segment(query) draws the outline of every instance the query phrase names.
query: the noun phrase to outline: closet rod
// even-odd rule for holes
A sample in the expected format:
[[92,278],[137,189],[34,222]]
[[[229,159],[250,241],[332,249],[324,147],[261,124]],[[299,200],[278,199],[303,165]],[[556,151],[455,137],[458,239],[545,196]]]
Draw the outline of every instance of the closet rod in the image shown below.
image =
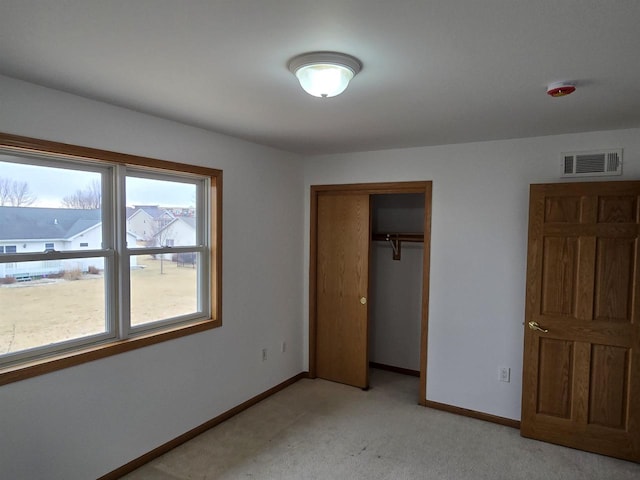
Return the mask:
[[424,242],[424,234],[408,233],[372,233],[372,241],[389,241],[389,240],[405,242]]
[[372,241],[388,241],[393,250],[393,260],[401,260],[401,247],[403,242],[424,242],[424,234],[408,233],[376,233],[372,234]]

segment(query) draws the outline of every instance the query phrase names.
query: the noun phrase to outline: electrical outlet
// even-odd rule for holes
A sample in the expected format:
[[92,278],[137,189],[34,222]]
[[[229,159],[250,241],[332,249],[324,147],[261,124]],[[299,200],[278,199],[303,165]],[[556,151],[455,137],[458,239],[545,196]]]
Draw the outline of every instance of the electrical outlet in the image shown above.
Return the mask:
[[281,353],[285,353],[286,351],[286,341],[282,341],[281,344]]
[[508,367],[500,367],[499,370],[499,381],[509,383],[510,381],[510,368]]
[[267,357],[267,350],[268,349],[264,348],[262,350],[262,361],[266,361]]

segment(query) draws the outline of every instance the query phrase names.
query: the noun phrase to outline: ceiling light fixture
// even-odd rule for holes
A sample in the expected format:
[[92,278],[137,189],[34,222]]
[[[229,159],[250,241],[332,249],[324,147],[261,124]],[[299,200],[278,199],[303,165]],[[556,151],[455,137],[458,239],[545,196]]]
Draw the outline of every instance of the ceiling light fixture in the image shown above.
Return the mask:
[[312,96],[326,98],[339,95],[346,89],[351,79],[360,72],[362,65],[360,61],[354,57],[345,54],[333,52],[314,52],[300,55],[291,59],[288,65],[289,70],[297,77],[303,89]]

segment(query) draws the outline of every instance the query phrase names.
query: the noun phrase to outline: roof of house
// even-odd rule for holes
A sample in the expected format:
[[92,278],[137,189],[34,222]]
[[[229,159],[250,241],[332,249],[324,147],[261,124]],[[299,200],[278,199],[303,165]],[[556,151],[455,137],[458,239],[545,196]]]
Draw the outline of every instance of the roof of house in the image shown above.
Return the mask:
[[14,207],[0,206],[0,240],[27,239],[68,239],[96,225],[101,222],[101,211],[97,209],[77,209],[55,208],[21,207]]
[[195,229],[196,227],[196,218],[194,217],[178,217],[179,219],[183,221],[188,225]]
[[178,216],[180,217],[175,217],[173,220],[168,223],[152,236],[156,236],[158,235],[165,230],[169,228],[177,222],[181,221],[185,223],[187,225],[195,230],[196,226],[196,218],[192,217],[186,217]]
[[139,211],[143,211],[155,219],[160,217],[166,215],[173,218],[173,215],[168,211],[162,208],[157,205],[135,205],[132,207],[127,207],[126,210],[127,219],[128,219]]

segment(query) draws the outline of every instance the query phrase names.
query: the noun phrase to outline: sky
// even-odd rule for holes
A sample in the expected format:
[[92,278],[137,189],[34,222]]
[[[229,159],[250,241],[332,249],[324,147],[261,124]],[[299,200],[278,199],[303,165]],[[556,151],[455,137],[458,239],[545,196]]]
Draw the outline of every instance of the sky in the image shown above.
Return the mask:
[[[63,206],[61,202],[63,197],[70,195],[91,185],[92,181],[101,179],[99,173],[30,165],[14,162],[20,158],[7,155],[0,155],[0,178],[14,180],[27,183],[31,192],[37,196],[36,201],[28,206],[35,207],[41,207],[58,208]],[[127,206],[140,205],[155,205],[167,207],[184,207],[195,206],[195,186],[191,184],[127,177],[126,200]]]

